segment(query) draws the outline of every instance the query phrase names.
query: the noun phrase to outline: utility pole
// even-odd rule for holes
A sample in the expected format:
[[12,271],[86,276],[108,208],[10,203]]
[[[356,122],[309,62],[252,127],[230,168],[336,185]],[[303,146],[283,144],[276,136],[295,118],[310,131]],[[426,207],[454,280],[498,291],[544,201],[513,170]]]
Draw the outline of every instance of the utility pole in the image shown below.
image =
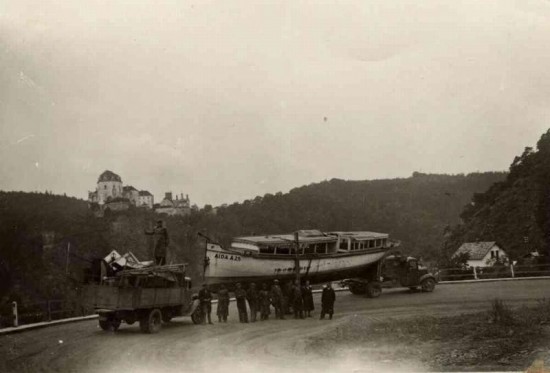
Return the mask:
[[298,286],[300,286],[301,281],[300,276],[300,268],[299,251],[300,247],[299,242],[299,235],[297,230],[296,232],[294,232],[295,253],[295,265],[296,281],[298,282]]
[[287,242],[292,243],[295,248],[295,254],[294,258],[295,266],[295,280],[296,280],[300,283],[301,278],[300,277],[300,269],[299,248],[300,250],[299,241],[299,236],[298,232],[294,232],[294,240],[289,240],[285,238],[281,237],[275,237]]
[[70,256],[69,258],[70,252],[70,240],[68,243],[67,249],[66,266],[66,274],[70,273],[69,272],[68,270],[69,268],[69,262]]

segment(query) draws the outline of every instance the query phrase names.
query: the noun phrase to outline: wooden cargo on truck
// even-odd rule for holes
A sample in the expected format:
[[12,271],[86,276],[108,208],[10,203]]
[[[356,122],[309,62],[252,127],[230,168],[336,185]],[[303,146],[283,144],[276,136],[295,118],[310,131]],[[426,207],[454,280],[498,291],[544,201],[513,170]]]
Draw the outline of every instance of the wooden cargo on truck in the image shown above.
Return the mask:
[[191,279],[185,276],[185,264],[161,266],[119,271],[115,276],[103,278],[100,283],[88,284],[85,288],[85,303],[99,315],[99,324],[102,329],[108,331],[116,331],[123,320],[130,325],[139,320],[141,331],[150,333],[157,332],[160,328],[162,321],[169,322],[173,317],[184,316],[192,316],[194,322],[201,321],[193,316],[199,301],[193,297],[191,289]]

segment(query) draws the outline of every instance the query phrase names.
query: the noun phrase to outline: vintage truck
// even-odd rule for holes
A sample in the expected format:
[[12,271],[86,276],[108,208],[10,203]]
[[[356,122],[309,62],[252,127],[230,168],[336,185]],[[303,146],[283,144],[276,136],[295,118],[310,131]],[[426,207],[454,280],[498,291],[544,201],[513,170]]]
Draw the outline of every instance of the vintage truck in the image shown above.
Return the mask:
[[102,277],[99,282],[87,284],[84,289],[84,303],[99,315],[99,326],[106,331],[116,331],[123,321],[130,325],[138,321],[142,332],[149,333],[157,333],[161,328],[162,322],[169,322],[173,317],[184,316],[191,316],[194,323],[202,322],[198,298],[192,294],[190,278],[185,276],[185,263],[176,265],[156,266],[137,269],[122,270],[111,276]]
[[433,292],[437,281],[434,275],[428,272],[427,268],[421,265],[417,258],[402,255],[398,252],[392,252],[385,256],[371,272],[367,276],[360,278],[352,278],[341,281],[341,286],[345,286],[354,294],[366,294],[368,297],[375,298],[381,295],[382,288],[403,287],[408,287],[412,290],[416,290],[419,286],[423,292]]

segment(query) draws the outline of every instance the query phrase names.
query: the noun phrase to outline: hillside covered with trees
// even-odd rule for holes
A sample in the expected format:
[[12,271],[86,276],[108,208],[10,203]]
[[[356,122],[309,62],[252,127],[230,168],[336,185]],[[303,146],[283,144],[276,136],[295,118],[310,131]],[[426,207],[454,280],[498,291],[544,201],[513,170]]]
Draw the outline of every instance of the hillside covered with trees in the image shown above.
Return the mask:
[[[506,174],[501,172],[460,175],[434,175],[415,172],[411,177],[391,180],[349,181],[335,179],[293,189],[288,193],[271,194],[211,210],[209,206],[188,216],[162,216],[170,234],[169,261],[190,263],[190,274],[195,281],[201,281],[204,243],[196,234],[202,232],[226,246],[234,236],[244,235],[291,232],[298,229],[344,230],[369,230],[389,233],[390,237],[402,241],[403,250],[427,259],[436,259],[442,248],[444,231],[460,222],[459,214],[474,194],[487,190],[493,183],[505,180]],[[92,258],[102,257],[114,249],[122,253],[131,251],[143,260],[153,258],[150,237],[144,235],[143,229],[150,228],[159,215],[142,209],[133,209],[100,218],[95,217],[88,209],[87,202],[73,198],[42,193],[0,192],[0,297],[14,291],[29,299],[44,299],[61,298],[76,294],[82,280],[82,272]]]
[[461,213],[462,223],[453,227],[448,236],[445,246],[445,254],[448,256],[458,248],[462,242],[475,241],[497,241],[513,260],[532,251],[537,250],[542,254],[550,252],[549,240],[550,236],[550,129],[538,141],[535,149],[528,146],[520,156],[516,156],[510,167],[510,171],[505,179],[492,185],[487,191],[475,193],[471,201]]

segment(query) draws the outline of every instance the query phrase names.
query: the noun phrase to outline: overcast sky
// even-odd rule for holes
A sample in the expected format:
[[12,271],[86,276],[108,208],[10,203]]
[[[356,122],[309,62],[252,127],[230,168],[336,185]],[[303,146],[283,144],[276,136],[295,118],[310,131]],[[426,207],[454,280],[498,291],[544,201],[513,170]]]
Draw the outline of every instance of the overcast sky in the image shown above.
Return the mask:
[[120,174],[125,185],[150,190],[159,201],[164,191],[183,192],[199,205],[229,203],[332,178],[361,179],[408,177],[414,171],[441,173],[505,170],[525,146],[533,146],[550,125],[550,1],[542,1],[266,1],[99,1],[1,0],[0,5],[0,190],[47,190],[85,198],[105,168]]

